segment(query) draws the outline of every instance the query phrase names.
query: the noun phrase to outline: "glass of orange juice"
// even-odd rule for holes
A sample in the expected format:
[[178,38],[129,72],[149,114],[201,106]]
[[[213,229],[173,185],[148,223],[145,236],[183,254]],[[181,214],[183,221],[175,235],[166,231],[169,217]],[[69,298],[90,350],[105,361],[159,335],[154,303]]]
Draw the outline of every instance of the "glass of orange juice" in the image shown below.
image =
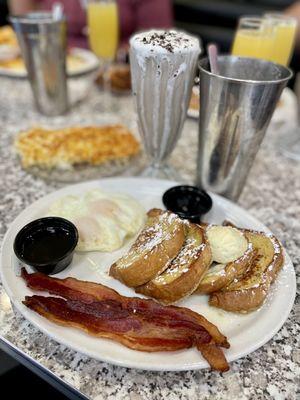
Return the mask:
[[275,38],[275,45],[273,49],[272,57],[271,61],[273,61],[285,66],[289,64],[294,48],[296,32],[297,30],[297,21],[295,18],[279,13],[266,13],[264,16],[267,25],[273,29]]
[[[110,84],[109,69],[115,57],[117,49],[119,37],[119,21],[117,4],[115,0],[88,0],[87,5],[87,14],[89,38],[89,43],[92,50],[95,53],[102,63],[103,69],[104,92],[109,93],[110,89]],[[106,95],[106,102],[110,102],[110,98]]]
[[232,48],[232,55],[248,57],[260,58],[264,59],[269,60],[271,59],[274,43],[274,30],[272,25],[268,25],[264,23],[264,18],[260,17],[241,17],[239,21]]

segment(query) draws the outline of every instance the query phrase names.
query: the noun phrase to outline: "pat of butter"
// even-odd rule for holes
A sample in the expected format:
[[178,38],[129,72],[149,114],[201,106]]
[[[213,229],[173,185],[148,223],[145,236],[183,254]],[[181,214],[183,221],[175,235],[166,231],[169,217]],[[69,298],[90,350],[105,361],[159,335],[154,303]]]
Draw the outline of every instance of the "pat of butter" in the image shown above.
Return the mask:
[[248,242],[245,237],[240,231],[235,228],[231,227],[219,226],[211,226],[207,231],[207,237],[212,251],[212,255],[213,261],[222,264],[226,264],[235,261],[245,253],[248,247]]

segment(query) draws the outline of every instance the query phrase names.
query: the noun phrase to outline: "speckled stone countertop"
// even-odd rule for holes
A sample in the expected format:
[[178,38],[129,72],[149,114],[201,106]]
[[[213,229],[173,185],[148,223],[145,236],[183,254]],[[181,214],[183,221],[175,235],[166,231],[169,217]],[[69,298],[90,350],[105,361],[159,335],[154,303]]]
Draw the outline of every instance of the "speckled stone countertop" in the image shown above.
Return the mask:
[[[300,328],[299,324],[300,316],[299,292],[293,309],[287,322],[271,341],[255,352],[231,364],[231,371],[221,374],[207,370],[157,373],[126,369],[102,363],[81,355],[51,340],[32,326],[18,314],[14,313],[7,296],[0,285],[0,336],[25,353],[73,387],[92,399],[102,400],[179,399],[300,399]],[[0,212],[0,229],[1,241],[9,225],[20,212],[34,201],[61,186],[55,183],[50,184],[23,171],[12,150],[12,139],[17,132],[32,125],[45,124],[90,124],[114,120],[132,124],[134,117],[129,111],[131,107],[131,99],[125,98],[120,99],[121,111],[117,117],[101,115],[97,108],[97,99],[100,95],[96,90],[92,90],[86,102],[77,106],[65,117],[50,119],[39,115],[33,110],[30,92],[26,82],[0,78],[0,121],[1,125],[0,140],[0,175],[1,189]],[[239,203],[274,232],[283,243],[292,258],[299,275],[300,270],[300,164],[286,159],[277,152],[275,143],[279,130],[271,127],[256,160]],[[172,157],[172,161],[184,177],[191,180],[195,170],[195,150],[197,143],[197,122],[187,119],[182,137]],[[282,134],[286,133],[287,127],[283,126]]]

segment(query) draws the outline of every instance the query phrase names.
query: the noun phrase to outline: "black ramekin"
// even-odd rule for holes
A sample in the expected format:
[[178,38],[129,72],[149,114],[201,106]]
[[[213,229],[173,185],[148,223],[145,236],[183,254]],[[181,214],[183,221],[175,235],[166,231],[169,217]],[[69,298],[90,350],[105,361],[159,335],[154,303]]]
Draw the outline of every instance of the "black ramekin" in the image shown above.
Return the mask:
[[[77,229],[73,223],[63,218],[57,217],[45,217],[33,221],[24,226],[18,233],[15,238],[13,248],[18,259],[23,263],[32,267],[39,272],[52,275],[60,272],[66,268],[71,262],[73,258],[73,253],[78,241],[78,233]],[[52,235],[57,233],[60,237],[60,254],[54,255],[51,258],[51,248],[49,249],[50,255],[48,262],[40,262],[38,255],[36,260],[26,258],[26,251],[25,247],[30,241],[31,245],[35,240],[38,247],[39,243],[39,237],[44,236],[50,231]],[[65,248],[63,248],[64,242],[64,236],[65,238]]]
[[163,196],[163,202],[166,208],[171,211],[175,213],[180,217],[188,220],[195,223],[199,223],[203,214],[207,213],[212,207],[212,199],[207,192],[194,186],[184,185],[180,185],[178,186],[172,187],[165,192]]

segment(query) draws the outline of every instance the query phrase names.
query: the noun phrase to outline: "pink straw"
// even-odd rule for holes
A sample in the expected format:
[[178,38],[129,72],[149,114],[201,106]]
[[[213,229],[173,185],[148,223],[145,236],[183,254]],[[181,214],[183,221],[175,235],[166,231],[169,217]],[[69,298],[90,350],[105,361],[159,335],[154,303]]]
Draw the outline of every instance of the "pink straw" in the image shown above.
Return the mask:
[[217,58],[218,58],[218,49],[216,45],[217,44],[209,44],[207,48],[211,71],[214,74],[219,74],[219,70]]

